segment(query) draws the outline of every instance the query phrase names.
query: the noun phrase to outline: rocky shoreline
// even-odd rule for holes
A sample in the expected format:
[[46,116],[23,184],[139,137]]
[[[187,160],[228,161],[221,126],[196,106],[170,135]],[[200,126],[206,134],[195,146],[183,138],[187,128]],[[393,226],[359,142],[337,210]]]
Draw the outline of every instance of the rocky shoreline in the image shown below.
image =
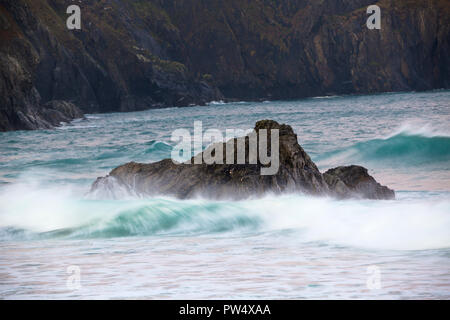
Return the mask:
[[[300,193],[317,196],[329,196],[341,199],[353,198],[374,199],[395,199],[395,192],[387,187],[379,184],[368,172],[366,168],[353,165],[331,169],[322,174],[308,155],[298,143],[297,136],[289,125],[280,124],[272,120],[264,120],[256,123],[254,132],[264,129],[268,130],[279,129],[279,165],[278,172],[273,175],[261,175],[260,169],[265,166],[258,160],[256,164],[249,163],[249,141],[248,136],[244,137],[246,152],[245,164],[194,164],[194,160],[187,163],[176,163],[169,158],[155,163],[146,164],[131,162],[118,167],[111,171],[108,176],[99,178],[93,183],[90,193],[115,198],[121,197],[118,191],[145,196],[171,196],[182,199],[187,199],[199,197],[218,200],[225,199],[241,200],[249,198],[256,198],[269,194]],[[236,146],[238,137],[222,144],[225,155],[227,146]],[[203,156],[203,154],[196,154],[192,159]]]
[[6,131],[20,129],[24,130],[47,129],[51,129],[59,126],[63,123],[68,123],[75,119],[85,119],[83,112],[76,106],[72,102],[53,100],[39,106],[39,108],[27,108],[24,110],[18,110],[15,114],[10,114],[7,122],[0,124]]
[[[343,1],[283,0],[272,2],[257,2],[253,0],[215,1],[179,0],[175,6],[171,1],[149,0],[82,1],[82,30],[68,30],[66,26],[66,10],[73,0],[0,0],[0,131],[47,128],[53,124],[47,117],[46,105],[53,100],[71,103],[85,113],[123,112],[165,107],[199,105],[212,101],[284,100],[315,96],[437,89],[450,87],[449,32],[450,7],[446,1],[432,0],[425,5],[420,1],[385,1],[353,0]],[[377,4],[382,8],[382,30],[369,30],[365,27],[367,5]]]

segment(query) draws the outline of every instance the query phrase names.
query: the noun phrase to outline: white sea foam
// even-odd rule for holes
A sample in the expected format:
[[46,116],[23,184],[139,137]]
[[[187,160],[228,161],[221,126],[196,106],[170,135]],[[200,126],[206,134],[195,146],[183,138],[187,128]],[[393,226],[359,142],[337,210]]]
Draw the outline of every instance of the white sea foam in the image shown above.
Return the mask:
[[[88,237],[92,234],[115,237],[108,228],[115,230],[121,235],[131,235],[214,233],[219,230],[236,231],[243,229],[263,232],[290,229],[299,231],[299,236],[304,242],[319,241],[339,245],[362,248],[375,249],[412,250],[450,248],[450,201],[446,199],[380,201],[358,200],[339,201],[327,198],[319,198],[296,195],[278,197],[269,196],[262,199],[236,202],[222,201],[218,202],[200,199],[183,201],[167,198],[136,198],[129,194],[127,200],[92,200],[96,195],[86,198],[67,188],[39,186],[35,183],[9,185],[0,192],[0,228],[11,227],[33,232],[49,232],[61,229],[74,229],[77,236]],[[172,223],[167,226],[167,220]]]
[[330,199],[289,196],[282,199],[274,198],[267,198],[261,201],[254,201],[251,208],[262,215],[268,226],[277,229],[287,228],[300,229],[304,231],[303,235],[306,241],[325,241],[337,244],[363,248],[412,250],[446,248],[450,248],[450,235],[448,231],[450,227],[450,201],[446,200],[435,201],[413,201],[409,200],[385,201],[356,200],[340,201]]
[[[450,137],[450,131],[448,127],[438,127],[434,124],[426,123],[419,121],[410,121],[404,123],[391,133],[384,139],[387,139],[400,134],[413,136],[434,137]],[[449,119],[450,122],[450,116]]]
[[208,103],[206,104],[209,105],[222,105],[227,104],[222,100],[218,100],[220,101],[211,101]]
[[[141,112],[88,115],[89,120],[74,125],[99,125],[85,130],[63,130],[19,131],[2,133],[0,180],[0,251],[1,265],[0,298],[51,299],[109,298],[242,299],[449,299],[450,286],[449,211],[450,194],[432,190],[449,190],[449,164],[445,155],[449,117],[449,90],[432,93],[411,93],[302,100],[297,102],[250,103],[243,109],[236,103],[220,106],[149,110]],[[196,119],[223,128],[250,127],[260,119],[273,119],[293,126],[299,136],[299,142],[319,163],[336,161],[330,165],[364,164],[381,183],[397,190],[422,190],[418,192],[397,192],[397,201],[342,201],[293,195],[236,202],[198,199],[185,201],[159,197],[151,199],[124,194],[113,184],[113,189],[121,200],[109,200],[110,195],[86,197],[90,183],[113,168],[128,161],[150,162],[166,157],[165,147],[148,141],[168,141],[172,130],[181,127],[190,128]],[[82,287],[79,291],[65,290],[67,266],[81,266]],[[381,290],[367,290],[368,266],[379,266],[381,274]],[[419,148],[403,155],[405,143]],[[323,154],[334,151],[345,151],[323,160]],[[373,157],[373,151],[379,147],[386,151]],[[444,149],[444,157],[435,152]],[[438,161],[429,162],[432,154]],[[395,156],[401,161],[392,161],[391,156]]]

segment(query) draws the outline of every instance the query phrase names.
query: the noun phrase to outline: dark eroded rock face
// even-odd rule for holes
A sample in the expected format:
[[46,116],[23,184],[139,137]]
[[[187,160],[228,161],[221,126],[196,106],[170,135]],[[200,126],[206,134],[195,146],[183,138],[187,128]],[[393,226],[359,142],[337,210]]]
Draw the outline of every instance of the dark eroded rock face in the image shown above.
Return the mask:
[[71,102],[53,100],[37,107],[26,105],[19,108],[13,113],[3,112],[3,115],[0,111],[0,131],[19,130],[50,129],[59,126],[63,123],[68,123],[75,119],[80,119],[84,118],[83,112]]
[[[82,15],[82,30],[66,29],[66,9],[74,0],[0,0],[0,131],[28,128],[28,124],[21,121],[21,114],[35,115],[44,103],[54,100],[70,101],[87,113],[119,111],[134,111],[158,107],[185,106],[223,99],[249,100],[294,99],[309,96],[336,94],[421,90],[450,87],[450,6],[448,0],[344,0],[289,0],[267,1],[244,0],[210,1],[186,0],[169,1],[159,0],[84,0],[80,4]],[[370,30],[365,26],[368,5],[379,4],[382,14],[382,30]]]
[[[155,163],[143,164],[133,162],[117,167],[107,177],[99,178],[93,184],[91,192],[120,198],[116,191],[126,191],[133,194],[174,196],[183,199],[192,198],[197,196],[213,199],[242,199],[261,196],[265,194],[300,193],[315,195],[327,195],[339,197],[348,197],[355,196],[372,199],[389,199],[393,197],[393,191],[379,185],[372,177],[367,174],[367,170],[361,167],[362,170],[341,170],[347,174],[322,175],[310,158],[297,141],[297,136],[289,125],[281,125],[271,120],[264,120],[256,123],[254,133],[262,129],[279,129],[279,168],[277,173],[273,175],[261,175],[261,168],[265,166],[259,161],[255,164],[251,164],[248,157],[249,143],[249,136],[244,137],[246,152],[245,164],[193,164],[189,163],[177,164],[170,159],[166,159]],[[228,144],[237,146],[238,138],[229,141],[223,145],[224,155]],[[206,153],[210,147],[201,154],[194,156],[192,160]]]
[[[43,129],[50,128],[58,125],[62,122],[67,122],[74,119],[83,117],[82,111],[73,103],[57,99],[52,96],[47,99],[42,99],[42,93],[36,89],[46,81],[37,75],[37,71],[42,63],[45,50],[50,50],[49,46],[45,49],[45,42],[40,37],[49,37],[49,32],[38,21],[25,3],[20,1],[8,1],[0,0],[0,131]],[[53,70],[49,70],[47,76],[52,77]],[[50,85],[56,88],[57,83],[53,81]],[[70,73],[72,69],[68,68],[65,72]],[[76,82],[71,84],[76,87]],[[56,45],[54,38],[52,43]],[[39,43],[42,48],[38,48]]]
[[[71,102],[87,113],[118,111],[133,111],[166,106],[187,106],[193,104],[204,104],[209,101],[223,99],[219,91],[201,76],[188,71],[185,65],[167,54],[166,46],[180,47],[178,31],[165,18],[165,14],[155,9],[151,4],[144,1],[106,1],[88,0],[81,3],[82,30],[67,30],[66,23],[68,6],[74,4],[72,0],[0,0],[0,131],[47,128],[48,124],[44,114],[49,115],[51,120],[57,117],[44,110],[46,103],[54,100]],[[155,28],[163,33],[159,40]]]
[[83,112],[76,106],[72,103],[65,101],[53,100],[48,102],[43,106],[42,110],[43,118],[53,126],[58,126],[62,122],[69,122],[74,119],[84,118]]
[[325,180],[332,190],[340,197],[346,198],[349,197],[360,197],[370,199],[395,199],[395,192],[387,187],[379,184],[373,177],[368,174],[368,170],[366,168],[359,166],[353,165],[351,166],[343,166],[331,169],[330,169],[323,174]]

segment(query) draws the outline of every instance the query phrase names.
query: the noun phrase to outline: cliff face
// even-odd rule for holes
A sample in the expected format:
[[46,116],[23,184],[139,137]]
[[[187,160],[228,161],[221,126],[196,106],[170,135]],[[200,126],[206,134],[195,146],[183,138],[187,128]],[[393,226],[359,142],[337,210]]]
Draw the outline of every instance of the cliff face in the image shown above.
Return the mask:
[[[266,98],[282,99],[313,95],[411,90],[423,90],[450,86],[449,52],[450,38],[450,1],[397,0],[393,1],[351,0],[284,0],[278,1],[250,0],[206,1],[184,0],[174,2],[160,0],[159,4],[165,8],[176,25],[183,25],[180,31],[186,44],[180,57],[185,57],[184,63],[196,72],[211,74],[217,85],[226,97],[241,99]],[[381,7],[382,30],[369,30],[366,26],[368,5],[377,4]]]
[[[84,0],[80,3],[67,0],[0,0],[0,130],[41,128],[53,125],[45,116],[45,105],[53,101],[67,101],[87,112],[130,111],[156,107],[183,106],[221,99],[287,99],[314,95],[450,88],[449,52],[450,6],[447,0],[415,0],[378,1],[368,0],[226,0],[179,0],[175,1],[153,0]],[[366,24],[366,6],[376,3],[382,8],[382,30],[368,30]],[[80,32],[66,29],[66,8],[73,3],[80,5],[82,16]]]

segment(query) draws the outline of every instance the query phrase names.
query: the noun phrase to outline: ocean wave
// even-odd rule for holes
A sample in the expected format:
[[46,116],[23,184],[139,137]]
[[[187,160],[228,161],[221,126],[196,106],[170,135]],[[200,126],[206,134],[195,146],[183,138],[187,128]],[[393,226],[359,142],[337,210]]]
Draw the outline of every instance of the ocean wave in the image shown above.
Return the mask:
[[387,136],[387,138],[401,134],[414,136],[433,137],[450,137],[450,132],[447,127],[444,129],[440,127],[435,127],[429,124],[422,125],[419,123],[415,123],[407,122],[402,125],[390,135]]
[[330,99],[339,98],[343,96],[335,95],[331,95],[329,96],[322,96],[312,97],[312,99]]
[[66,130],[83,129],[88,129],[97,128],[100,126],[92,125],[74,125],[71,123],[64,123],[60,126],[55,128],[57,129],[55,130]]
[[[0,224],[0,240],[30,240],[62,238],[69,239],[112,238],[117,237],[174,235],[210,234],[241,230],[254,230],[258,228],[261,219],[255,216],[247,215],[231,203],[221,203],[207,202],[199,200],[182,202],[172,199],[158,198],[160,199],[136,199],[123,201],[103,200],[67,200],[66,205],[46,206],[48,211],[43,214],[41,210],[37,209],[32,213],[26,210],[21,212],[22,217],[32,214],[33,218],[27,222],[11,221],[6,226],[4,220]],[[41,212],[42,216],[39,220],[35,217]],[[57,213],[59,217],[50,216]]]
[[334,165],[338,163],[343,164],[357,161],[361,161],[367,163],[387,163],[391,165],[406,166],[428,165],[437,163],[450,162],[450,136],[423,129],[414,131],[403,129],[385,138],[374,139],[357,143],[349,147],[327,153],[317,157],[320,166]]
[[218,100],[220,101],[211,101],[206,104],[209,105],[224,105],[227,103],[222,100]]
[[413,250],[450,248],[450,202],[447,197],[425,200],[419,197],[393,201],[350,200],[340,201],[332,199],[309,197],[301,195],[269,196],[262,199],[235,202],[231,201],[211,201],[203,199],[183,200],[168,198],[132,198],[124,200],[111,200],[89,199],[78,196],[69,190],[58,187],[53,188],[16,184],[4,188],[0,194],[0,241],[48,239],[79,239],[142,236],[171,236],[216,235],[233,233],[246,234],[259,234],[265,232],[294,232],[302,242],[318,242],[326,244],[370,249]]
[[155,140],[152,140],[147,143],[146,142],[146,146],[145,153],[154,153],[156,152],[166,154],[170,154],[170,151],[171,153],[173,147],[171,145],[164,142]]

